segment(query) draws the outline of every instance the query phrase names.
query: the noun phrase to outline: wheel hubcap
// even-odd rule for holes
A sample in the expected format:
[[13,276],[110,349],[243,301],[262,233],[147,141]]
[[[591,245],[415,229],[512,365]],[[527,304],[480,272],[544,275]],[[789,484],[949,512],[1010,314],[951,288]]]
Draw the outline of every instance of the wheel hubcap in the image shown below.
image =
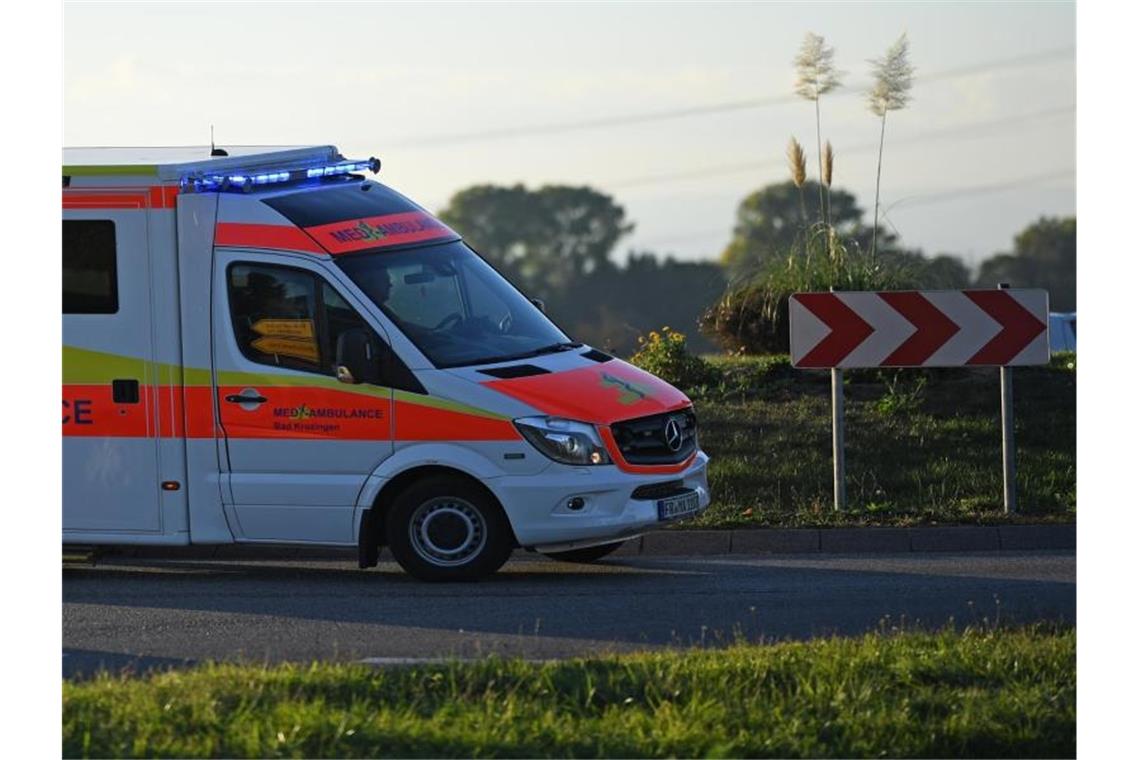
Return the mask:
[[437,566],[453,566],[465,564],[482,549],[486,541],[486,526],[482,514],[467,501],[454,497],[438,497],[422,504],[414,511],[409,527],[409,535],[413,548],[422,559]]

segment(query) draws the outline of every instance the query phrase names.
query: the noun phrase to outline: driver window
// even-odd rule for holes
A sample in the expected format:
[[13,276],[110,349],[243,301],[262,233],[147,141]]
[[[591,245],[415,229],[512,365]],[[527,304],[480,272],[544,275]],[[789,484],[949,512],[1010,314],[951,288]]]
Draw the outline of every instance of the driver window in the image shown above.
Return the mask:
[[381,340],[360,315],[327,282],[307,271],[274,265],[236,264],[229,270],[229,293],[233,328],[239,348],[246,357],[258,363],[335,376],[336,348],[340,335],[349,329],[365,329],[376,347],[381,346]]
[[374,346],[379,347],[381,342],[378,336],[358,313],[342,298],[338,292],[322,280],[321,291],[324,310],[324,329],[327,336],[327,353],[323,368],[325,372],[335,376],[336,348],[341,334],[350,329],[364,329],[370,335]]
[[322,363],[317,328],[317,297],[314,278],[308,272],[284,267],[238,264],[229,269],[229,295],[233,330],[242,353],[254,362],[274,366],[311,371],[320,371]]

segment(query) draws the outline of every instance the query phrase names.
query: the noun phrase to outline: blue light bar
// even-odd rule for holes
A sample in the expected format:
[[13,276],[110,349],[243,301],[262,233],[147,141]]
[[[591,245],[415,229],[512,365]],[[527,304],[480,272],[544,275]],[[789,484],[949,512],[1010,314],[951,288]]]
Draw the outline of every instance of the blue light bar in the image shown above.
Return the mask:
[[379,163],[377,159],[370,159],[369,161],[359,162],[346,162],[320,167],[311,168],[307,170],[307,178],[313,178],[340,175],[369,170],[374,172],[378,171]]
[[381,167],[379,159],[371,158],[365,161],[339,161],[335,163],[292,168],[280,168],[273,171],[252,174],[248,173],[220,174],[197,174],[181,178],[181,188],[183,192],[204,192],[234,190],[250,191],[254,187],[302,180],[344,175],[367,171],[377,173]]

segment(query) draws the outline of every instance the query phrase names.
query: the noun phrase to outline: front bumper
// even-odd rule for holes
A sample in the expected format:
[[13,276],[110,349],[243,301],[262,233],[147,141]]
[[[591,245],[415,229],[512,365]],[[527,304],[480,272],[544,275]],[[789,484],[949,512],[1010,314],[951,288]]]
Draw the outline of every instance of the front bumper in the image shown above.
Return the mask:
[[[488,483],[504,507],[520,546],[543,550],[561,550],[625,539],[668,524],[658,521],[656,499],[632,499],[633,490],[640,486],[680,480],[683,486],[698,492],[701,513],[707,508],[711,499],[707,479],[708,456],[699,451],[690,466],[679,473],[659,475],[631,474],[611,466],[602,468],[559,466],[548,468],[538,475],[504,476]],[[582,499],[584,506],[575,510],[570,507],[572,499]]]

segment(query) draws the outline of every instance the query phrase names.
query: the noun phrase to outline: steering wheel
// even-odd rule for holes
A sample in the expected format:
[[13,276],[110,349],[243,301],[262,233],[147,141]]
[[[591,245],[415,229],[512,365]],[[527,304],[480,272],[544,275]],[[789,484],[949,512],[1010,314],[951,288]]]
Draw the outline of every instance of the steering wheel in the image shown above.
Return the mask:
[[507,311],[498,323],[498,329],[500,333],[507,333],[513,325],[513,317],[510,311]]
[[433,329],[433,331],[441,331],[454,324],[459,324],[463,319],[462,315],[456,311],[444,317]]

